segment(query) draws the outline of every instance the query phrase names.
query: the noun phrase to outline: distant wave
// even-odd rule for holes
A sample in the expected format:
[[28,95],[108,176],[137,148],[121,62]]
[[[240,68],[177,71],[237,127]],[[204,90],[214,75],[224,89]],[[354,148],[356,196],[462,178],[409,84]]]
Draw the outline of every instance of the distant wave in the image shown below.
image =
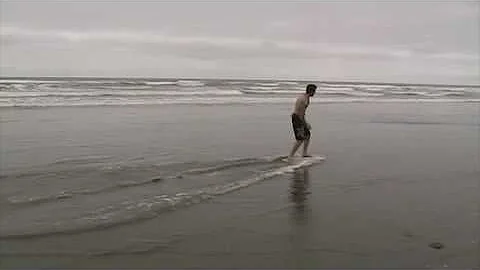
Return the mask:
[[323,87],[342,88],[362,88],[381,89],[388,89],[401,87],[402,86],[394,85],[385,85],[365,84],[347,84],[341,83],[337,84],[327,83],[322,83],[318,86],[321,88]]
[[69,92],[65,91],[53,92],[52,91],[48,92],[44,91],[44,92],[27,91],[19,92],[8,91],[4,92],[0,92],[0,98],[17,98],[40,97],[116,97],[114,96],[123,97],[130,97],[153,96],[187,96],[210,95],[240,95],[242,92],[235,90],[209,90],[187,91],[154,91],[156,90],[148,91],[101,91],[79,92]]
[[106,85],[104,86],[113,85],[150,85],[154,86],[169,85],[175,85],[187,87],[198,87],[206,85],[204,82],[197,80],[187,80],[165,81],[156,81],[138,80],[140,79],[132,80],[111,80],[107,79],[93,80],[83,80],[79,79],[63,80],[42,80],[28,79],[24,80],[16,79],[0,79],[0,84],[6,85],[17,84],[63,84],[70,85],[74,84],[81,85]]
[[54,80],[38,79],[0,79],[0,84],[88,84],[126,84],[130,84],[134,85],[142,82],[138,80],[127,80],[105,79],[94,80],[76,79]]
[[290,85],[294,86],[295,85],[299,85],[299,83],[297,82],[287,81],[283,81],[279,83],[285,85]]
[[250,82],[244,81],[228,81],[227,84],[232,85],[236,85],[247,84]]
[[[260,104],[291,103],[292,96],[305,92],[304,83],[292,81],[257,81],[253,80],[237,81],[181,79],[176,80],[130,79],[74,79],[70,80],[0,79],[0,107],[16,107],[25,108],[29,107],[78,106],[164,105],[175,104],[215,105],[222,104]],[[480,97],[480,87],[470,86],[459,86],[397,85],[391,84],[379,85],[375,84],[335,83],[319,83],[316,97],[311,101],[321,103],[348,102],[476,102]]]
[[[0,100],[0,108],[16,108],[67,107],[111,106],[137,106],[160,105],[203,105],[207,106],[214,105],[235,105],[278,104],[290,104],[293,98],[283,97],[272,97],[268,98],[262,97],[258,98],[252,97],[231,97],[196,97],[198,98],[190,97],[186,98],[178,97],[167,99],[149,99],[135,100],[131,99],[119,100],[100,100],[48,101],[29,101],[15,102]],[[328,98],[315,99],[310,102],[315,103],[480,103],[480,98],[389,98],[367,97],[348,98],[343,97],[332,97]]]
[[239,91],[245,94],[252,94],[263,95],[267,94],[271,95],[272,94],[281,94],[279,95],[286,94],[291,94],[289,95],[295,94],[299,94],[304,92],[305,91],[293,90],[272,90],[274,89],[266,90],[244,89]]
[[150,85],[173,85],[177,84],[177,82],[165,81],[149,81],[145,82],[145,84]]
[[464,123],[441,121],[429,121],[409,120],[391,120],[385,119],[387,120],[374,120],[370,121],[370,123],[383,124],[389,124],[410,125],[455,125],[474,126],[478,126],[478,123]]
[[[376,97],[383,96],[383,93],[372,93],[356,91],[350,89],[347,88],[343,89],[339,89],[328,91],[321,88],[317,93],[320,95],[347,96],[356,97],[358,96],[363,97]],[[304,90],[253,90],[255,89],[247,90],[239,90],[243,93],[248,94],[253,94],[260,95],[264,94],[275,95],[295,95],[299,94],[304,93]]]
[[64,83],[67,81],[53,80],[38,80],[30,79],[26,80],[14,79],[0,79],[0,84],[34,84],[53,83]]
[[278,89],[280,88],[277,86],[248,86],[244,87],[245,89],[250,90],[264,90],[266,91]]
[[94,88],[97,89],[116,90],[139,90],[152,89],[152,86],[148,85],[121,85],[103,86],[104,85]]
[[280,85],[280,83],[275,82],[273,83],[255,83],[255,85],[263,86],[268,87],[275,87]]
[[432,97],[436,97],[455,96],[459,96],[457,97],[465,96],[465,92],[433,92],[411,91],[393,91],[391,92],[387,93],[391,95],[406,96],[415,96]]
[[176,83],[176,85],[180,86],[189,87],[200,87],[205,85],[205,83],[201,81],[189,80],[178,80]]
[[[84,214],[76,218],[71,218],[60,221],[54,221],[55,225],[47,223],[45,224],[37,224],[34,230],[22,231],[18,231],[17,227],[2,228],[0,238],[5,239],[31,238],[36,237],[60,234],[73,234],[87,231],[100,230],[112,227],[139,221],[145,219],[151,219],[166,211],[171,211],[183,207],[199,203],[240,189],[245,188],[257,183],[283,174],[290,173],[302,167],[311,166],[323,160],[322,158],[315,158],[305,162],[289,165],[284,163],[277,168],[262,172],[253,177],[233,182],[215,185],[175,194],[169,195],[165,194],[136,200],[129,200],[99,208],[95,210]],[[285,157],[277,157],[272,160],[278,160]]]
[[115,85],[138,85],[140,81],[139,80],[117,79],[110,79],[90,80],[78,80],[74,79],[72,80],[67,80],[62,82],[64,83],[68,83],[68,84],[72,83],[77,84],[96,84]]
[[327,91],[322,91],[324,90],[317,92],[320,94],[328,95],[332,95],[337,96],[337,95],[353,97],[377,97],[384,96],[384,93],[372,93],[356,91],[349,90],[345,90]]
[[299,84],[298,82],[288,81],[280,81],[267,83],[263,82],[241,81],[228,81],[227,84],[232,85],[251,85],[258,86],[271,87],[275,87],[283,85],[290,86],[295,86]]
[[206,85],[205,82],[196,80],[179,80],[175,81],[149,81],[143,82],[144,84],[154,86],[163,86],[174,85],[182,87],[201,87]]
[[338,91],[352,91],[355,89],[352,87],[325,87],[321,86],[323,87],[319,87],[317,91],[333,91],[331,92]]
[[466,93],[464,92],[455,92],[451,91],[453,92],[434,93],[428,93],[427,96],[432,97],[437,97],[452,96],[456,96],[461,97],[466,95]]

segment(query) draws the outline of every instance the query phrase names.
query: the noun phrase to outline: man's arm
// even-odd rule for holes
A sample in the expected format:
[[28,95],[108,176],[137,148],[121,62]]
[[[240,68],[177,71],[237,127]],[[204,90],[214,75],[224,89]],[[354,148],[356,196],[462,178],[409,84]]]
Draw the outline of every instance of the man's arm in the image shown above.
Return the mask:
[[306,117],[306,113],[303,117],[303,120],[308,130],[312,129],[311,128],[311,124],[310,126],[309,122],[307,122]]
[[309,122],[307,122],[306,117],[306,108],[309,103],[307,99],[303,99],[302,103],[303,103],[302,105],[304,106],[305,110],[303,119],[308,130],[312,129],[311,128],[311,124],[310,126]]

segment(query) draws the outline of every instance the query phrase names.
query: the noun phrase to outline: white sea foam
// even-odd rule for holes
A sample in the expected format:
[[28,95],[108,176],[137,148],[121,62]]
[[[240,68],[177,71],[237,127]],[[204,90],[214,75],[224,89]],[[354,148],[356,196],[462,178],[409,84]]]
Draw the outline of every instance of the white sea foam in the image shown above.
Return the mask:
[[30,79],[26,80],[16,79],[1,79],[0,77],[0,84],[37,84],[52,83],[50,84],[59,83],[65,83],[68,81],[50,80],[38,80]]
[[242,81],[230,81],[228,82],[227,83],[227,84],[232,85],[237,85],[246,84],[250,82]]
[[189,80],[178,80],[177,82],[176,80],[176,85],[186,87],[200,87],[205,85],[205,83],[201,81]]
[[279,83],[283,84],[281,85],[292,85],[292,86],[300,84],[297,82],[287,81],[283,81]]
[[[178,97],[176,98],[146,99],[131,99],[127,98],[121,99],[102,100],[98,99],[82,100],[74,100],[70,101],[62,100],[43,99],[39,98],[22,100],[4,99],[0,99],[0,107],[56,107],[99,106],[120,106],[143,105],[232,105],[236,104],[241,105],[270,104],[289,104],[293,102],[292,98],[282,97],[267,98],[243,97]],[[313,99],[311,103],[480,103],[480,99],[476,98],[466,99],[430,98],[419,98],[415,99],[411,98],[378,98],[364,97],[350,98],[338,97],[336,98],[329,98]]]
[[322,87],[324,86],[317,88],[317,91],[333,91],[331,92],[338,91],[350,91],[354,89],[351,87]]
[[245,89],[252,90],[272,90],[279,89],[279,87],[277,86],[248,86],[244,87]]
[[317,92],[320,94],[333,95],[339,95],[350,96],[357,97],[355,96],[362,97],[377,97],[384,96],[384,93],[363,92],[358,91],[340,90],[336,90],[332,91],[321,91]]
[[340,83],[336,84],[328,83],[322,83],[318,85],[320,86],[318,87],[326,87],[341,88],[345,87],[350,88],[361,88],[380,89],[386,89],[400,87],[396,85],[385,85],[365,84],[348,84]]
[[463,92],[434,92],[414,91],[393,91],[388,94],[396,95],[413,96],[432,97],[436,97],[455,96],[459,96],[457,97],[465,96],[465,93]]
[[100,88],[104,89],[121,90],[139,90],[150,89],[153,87],[146,85],[133,85],[121,86],[113,85],[111,86],[104,86]]
[[177,82],[165,81],[149,81],[145,82],[145,84],[150,85],[156,86],[165,85],[173,85],[177,84]]
[[279,83],[255,83],[255,85],[269,87],[274,87],[279,86]]
[[265,94],[270,94],[268,95],[275,94],[297,94],[304,93],[304,91],[298,90],[272,90],[268,89],[264,90],[257,90],[253,89],[251,90],[247,90],[243,89],[245,90],[239,90],[243,93],[248,94],[260,94],[258,95]]
[[220,96],[241,95],[242,93],[236,90],[209,90],[187,91],[124,91],[93,91],[85,92],[51,91],[24,91],[20,92],[8,91],[0,92],[0,98],[19,98],[42,97],[110,97],[108,96],[115,97],[122,97],[163,96]]

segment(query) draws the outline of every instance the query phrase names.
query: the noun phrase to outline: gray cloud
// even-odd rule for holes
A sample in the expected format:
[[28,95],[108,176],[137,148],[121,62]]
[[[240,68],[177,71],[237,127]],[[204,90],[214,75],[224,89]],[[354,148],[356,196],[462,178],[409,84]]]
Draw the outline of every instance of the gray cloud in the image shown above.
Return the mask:
[[1,55],[0,68],[1,75],[75,75],[100,76],[251,77],[277,77],[345,80],[352,79],[382,81],[398,81],[440,83],[480,83],[479,72],[479,4],[475,2],[446,3],[440,2],[401,3],[397,1],[373,2],[268,3],[210,2],[151,2],[85,3],[72,1],[52,2],[24,2],[2,1],[0,12]]

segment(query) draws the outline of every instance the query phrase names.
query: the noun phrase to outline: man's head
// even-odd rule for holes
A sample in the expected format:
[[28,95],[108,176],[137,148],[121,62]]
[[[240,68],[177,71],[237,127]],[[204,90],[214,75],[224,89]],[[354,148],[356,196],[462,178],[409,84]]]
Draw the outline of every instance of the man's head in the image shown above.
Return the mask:
[[306,88],[306,93],[310,96],[314,96],[315,92],[316,92],[317,86],[314,84],[308,84]]

